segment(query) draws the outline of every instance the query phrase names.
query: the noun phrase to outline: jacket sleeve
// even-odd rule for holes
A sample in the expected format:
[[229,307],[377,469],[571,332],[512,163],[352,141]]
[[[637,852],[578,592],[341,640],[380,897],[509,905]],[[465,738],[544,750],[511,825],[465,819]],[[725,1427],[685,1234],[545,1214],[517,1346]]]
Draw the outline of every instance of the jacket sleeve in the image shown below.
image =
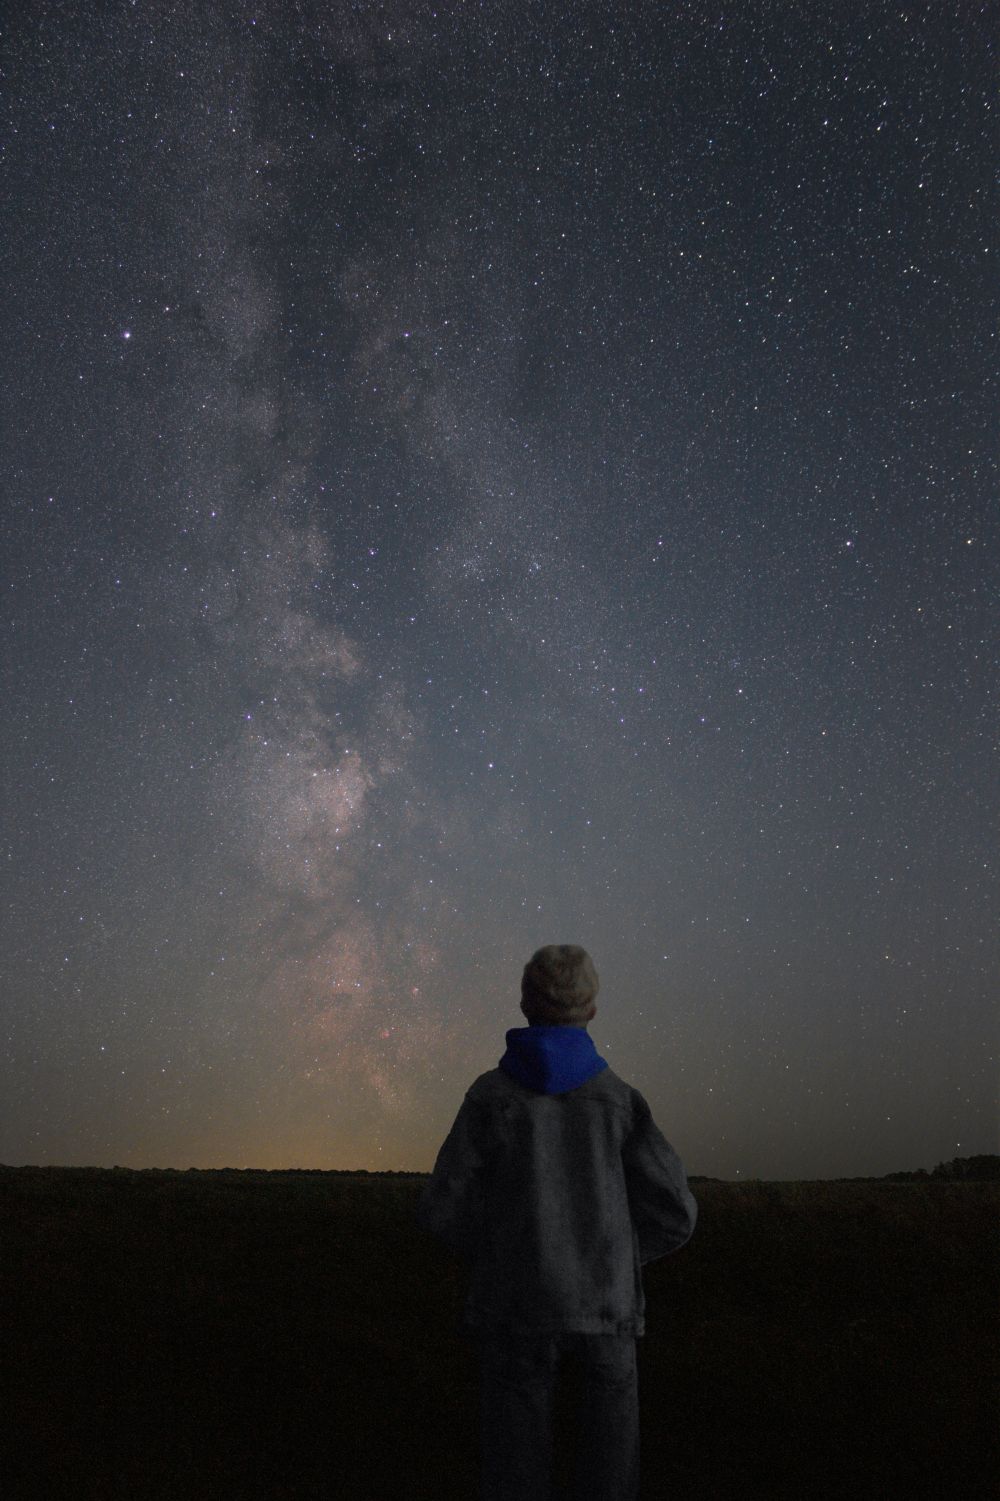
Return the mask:
[[485,1153],[481,1137],[482,1126],[481,1111],[466,1097],[450,1131],[439,1151],[430,1181],[418,1201],[415,1215],[419,1226],[440,1240],[465,1259],[472,1260],[479,1244],[484,1218],[484,1185]]
[[698,1206],[688,1187],[685,1170],[679,1157],[653,1121],[649,1106],[638,1091],[633,1091],[635,1108],[633,1129],[622,1149],[627,1194],[632,1220],[638,1239],[640,1264],[653,1261],[680,1249],[692,1236],[697,1220]]

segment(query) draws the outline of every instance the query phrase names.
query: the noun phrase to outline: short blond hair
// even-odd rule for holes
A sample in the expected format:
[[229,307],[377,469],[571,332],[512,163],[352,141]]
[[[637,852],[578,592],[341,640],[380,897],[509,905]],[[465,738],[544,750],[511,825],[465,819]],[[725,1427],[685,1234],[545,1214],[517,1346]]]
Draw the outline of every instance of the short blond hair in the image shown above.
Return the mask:
[[548,945],[537,950],[526,965],[522,976],[520,1009],[531,1024],[585,1026],[596,1013],[595,999],[599,988],[599,978],[589,954],[581,947],[574,945]]

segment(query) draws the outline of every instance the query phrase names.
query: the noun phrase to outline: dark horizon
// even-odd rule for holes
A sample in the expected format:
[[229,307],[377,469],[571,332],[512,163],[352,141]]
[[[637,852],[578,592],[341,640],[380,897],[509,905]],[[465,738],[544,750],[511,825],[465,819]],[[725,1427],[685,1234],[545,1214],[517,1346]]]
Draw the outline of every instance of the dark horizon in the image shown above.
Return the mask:
[[[881,1182],[889,1180],[908,1181],[971,1182],[1000,1181],[1000,1157],[996,1154],[979,1154],[972,1159],[959,1159],[963,1163],[976,1163],[979,1170],[952,1175],[942,1170],[952,1167],[951,1163],[936,1164],[934,1168],[902,1169],[883,1175],[839,1175],[832,1177],[786,1179],[740,1178],[728,1179],[692,1172],[687,1173],[688,1183],[760,1183]],[[343,1176],[398,1177],[430,1177],[429,1171],[414,1169],[389,1169],[294,1167],[266,1168],[228,1166],[215,1168],[146,1166],[138,1168],[123,1163],[107,1166],[80,1164],[70,1166],[55,1164],[16,1164],[0,1163],[0,1171],[27,1169],[41,1171],[121,1172],[158,1173],[297,1173],[311,1175],[329,1174]]]

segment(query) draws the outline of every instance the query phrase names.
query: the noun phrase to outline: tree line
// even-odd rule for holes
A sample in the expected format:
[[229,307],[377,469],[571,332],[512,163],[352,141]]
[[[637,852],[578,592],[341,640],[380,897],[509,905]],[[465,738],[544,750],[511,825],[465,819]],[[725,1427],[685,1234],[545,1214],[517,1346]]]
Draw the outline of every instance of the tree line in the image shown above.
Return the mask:
[[885,1175],[888,1180],[903,1181],[938,1179],[970,1181],[1000,1181],[1000,1154],[980,1154],[939,1163],[930,1171],[923,1169],[910,1172],[902,1171]]

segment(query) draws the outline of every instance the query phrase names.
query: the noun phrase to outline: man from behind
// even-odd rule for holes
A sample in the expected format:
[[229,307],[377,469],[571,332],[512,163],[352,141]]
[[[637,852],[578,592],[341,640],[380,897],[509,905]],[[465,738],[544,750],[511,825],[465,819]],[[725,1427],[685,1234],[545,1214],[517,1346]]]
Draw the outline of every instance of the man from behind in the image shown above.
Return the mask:
[[587,952],[574,944],[539,948],[523,970],[520,1007],[530,1025],[506,1032],[507,1049],[497,1068],[480,1076],[469,1088],[417,1208],[418,1223],[464,1259],[472,1274],[462,1322],[480,1347],[481,1501],[551,1501],[553,1407],[557,1380],[572,1383],[576,1501],[636,1501],[640,1477],[636,1341],[646,1333],[641,1266],[681,1248],[693,1234],[698,1213],[681,1160],[655,1124],[646,1101],[599,1057],[586,1028],[596,1013],[597,973]]

